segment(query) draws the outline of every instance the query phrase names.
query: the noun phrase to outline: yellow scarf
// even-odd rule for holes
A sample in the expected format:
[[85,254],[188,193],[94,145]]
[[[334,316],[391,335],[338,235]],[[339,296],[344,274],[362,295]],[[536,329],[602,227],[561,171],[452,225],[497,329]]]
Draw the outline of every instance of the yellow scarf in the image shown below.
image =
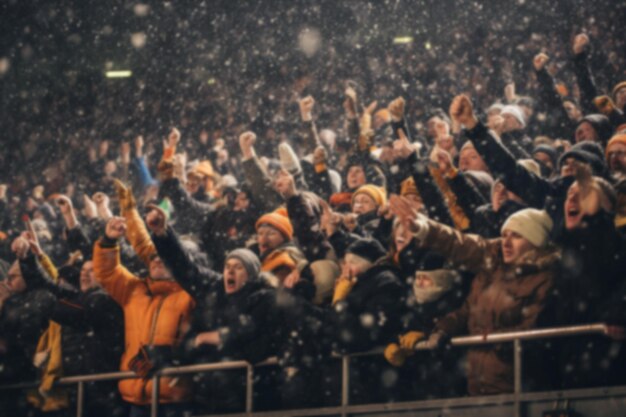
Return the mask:
[[[45,412],[55,411],[69,407],[69,400],[67,392],[64,388],[54,386],[55,381],[63,376],[62,361],[61,336],[61,327],[57,322],[50,321],[48,329],[43,333],[39,340],[33,361],[36,367],[41,370],[41,383],[37,390],[32,390],[28,392],[27,399],[31,404]],[[52,262],[46,255],[42,255],[39,259],[40,263],[46,272],[57,282],[58,280],[58,272]]]

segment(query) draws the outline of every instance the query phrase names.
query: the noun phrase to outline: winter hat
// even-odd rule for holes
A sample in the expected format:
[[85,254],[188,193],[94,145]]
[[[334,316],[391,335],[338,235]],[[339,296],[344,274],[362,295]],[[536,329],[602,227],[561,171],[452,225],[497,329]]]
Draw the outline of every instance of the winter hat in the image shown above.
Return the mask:
[[495,103],[493,104],[487,108],[486,113],[489,114],[497,111],[499,115],[500,114],[504,106],[503,104],[499,103]]
[[366,260],[372,263],[384,256],[385,256],[386,252],[382,245],[378,241],[374,239],[368,238],[359,239],[350,244],[346,250],[346,252],[357,256]]
[[220,182],[220,187],[227,188],[237,188],[239,183],[238,182],[238,181],[234,176],[230,174],[226,174],[221,177]]
[[607,160],[610,147],[614,145],[619,143],[620,144],[626,145],[626,132],[624,133],[620,133],[615,135],[611,138],[607,144],[605,153]]
[[626,81],[622,81],[615,85],[615,86],[612,91],[613,98],[615,98],[616,95],[618,91],[624,88],[626,88]]
[[285,238],[289,241],[293,239],[293,227],[287,215],[285,210],[280,208],[275,211],[270,213],[265,214],[258,219],[255,226],[257,232],[259,228],[264,225],[268,225],[276,229],[282,233]]
[[352,198],[352,204],[354,204],[355,197],[360,194],[364,194],[372,198],[379,207],[385,204],[387,200],[386,194],[386,190],[381,187],[371,184],[367,184],[358,188],[356,192],[353,193]]
[[208,177],[212,178],[214,175],[214,171],[211,162],[208,160],[203,160],[198,163],[192,167],[188,174],[190,175],[194,175],[202,177]]
[[146,206],[146,210],[149,211],[152,209],[154,209],[162,213],[165,217],[166,221],[170,219],[171,215],[172,208],[171,205],[169,198],[163,198],[158,204],[154,203],[147,204]]
[[475,150],[474,144],[469,140],[468,140],[464,142],[459,151],[459,155],[465,150],[470,148]]
[[232,251],[227,255],[226,260],[227,261],[232,258],[239,260],[242,263],[248,274],[248,279],[256,279],[260,273],[261,267],[261,263],[258,257],[255,253],[248,249],[243,248],[239,248]]
[[513,214],[506,220],[501,229],[502,234],[506,230],[514,231],[526,239],[537,248],[543,248],[548,242],[550,233],[553,226],[552,220],[546,211],[529,208],[518,211]]
[[531,159],[522,159],[518,161],[518,162],[523,168],[539,177],[542,177],[541,172],[540,165],[535,160]]
[[517,105],[511,104],[513,105],[507,105],[503,107],[502,108],[500,115],[508,114],[512,116],[519,122],[522,127],[526,127],[526,121],[522,109]]
[[576,128],[582,124],[586,122],[590,124],[593,128],[598,136],[598,140],[603,144],[607,142],[611,136],[613,132],[613,127],[610,122],[607,116],[600,114],[589,114],[584,117],[577,123]]
[[80,268],[75,265],[66,265],[58,268],[58,276],[63,279],[71,285],[77,289],[80,285]]
[[290,145],[286,142],[282,142],[278,148],[279,152],[279,156],[281,167],[291,174],[294,175],[298,174],[302,172],[301,164],[297,156]]
[[573,158],[581,162],[590,164],[594,175],[605,176],[607,169],[604,152],[599,144],[589,141],[586,141],[575,144],[569,151],[560,156],[558,165],[560,169],[564,161],[568,158]]
[[484,171],[479,171],[471,170],[463,173],[464,175],[475,188],[488,200],[490,199],[491,191],[494,184],[494,180],[492,176]]
[[558,156],[557,151],[552,147],[548,145],[543,144],[535,147],[532,152],[533,157],[534,157],[536,153],[543,153],[547,155],[550,159],[555,167],[557,166]]

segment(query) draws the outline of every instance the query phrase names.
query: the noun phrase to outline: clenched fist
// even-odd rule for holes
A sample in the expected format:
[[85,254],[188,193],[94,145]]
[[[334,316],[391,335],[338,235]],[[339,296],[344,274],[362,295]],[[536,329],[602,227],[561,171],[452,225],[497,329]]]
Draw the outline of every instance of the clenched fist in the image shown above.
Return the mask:
[[544,53],[539,53],[534,57],[533,62],[534,67],[536,71],[541,71],[545,66],[549,59],[549,56]]
[[247,131],[239,136],[239,143],[244,159],[251,159],[254,155],[253,148],[257,138],[255,133],[251,131]]
[[121,217],[113,217],[106,223],[105,233],[106,237],[112,240],[116,240],[122,237],[125,233],[127,228],[125,219]]
[[396,122],[402,120],[404,116],[405,104],[405,99],[402,97],[398,97],[388,104],[388,109],[391,114],[392,119]]
[[577,35],[576,36],[574,40],[573,49],[574,54],[577,55],[583,52],[586,48],[589,43],[589,38],[586,34],[582,33]]
[[465,95],[457,95],[453,100],[450,106],[449,112],[452,119],[457,123],[464,125],[467,129],[471,129],[475,127],[478,122],[478,120],[474,113],[472,104],[470,99]]
[[303,121],[307,122],[312,120],[312,110],[314,106],[315,102],[314,98],[309,95],[299,101],[299,105],[301,117]]

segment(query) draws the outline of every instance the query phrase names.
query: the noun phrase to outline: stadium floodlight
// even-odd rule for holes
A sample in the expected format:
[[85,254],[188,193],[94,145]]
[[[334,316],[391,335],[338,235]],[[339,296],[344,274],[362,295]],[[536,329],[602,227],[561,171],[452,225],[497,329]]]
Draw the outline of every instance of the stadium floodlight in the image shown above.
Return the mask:
[[401,37],[395,37],[393,40],[393,44],[409,44],[413,42],[413,38],[409,36],[405,36]]
[[119,70],[115,71],[106,71],[105,76],[108,78],[127,78],[132,76],[132,71],[128,70]]

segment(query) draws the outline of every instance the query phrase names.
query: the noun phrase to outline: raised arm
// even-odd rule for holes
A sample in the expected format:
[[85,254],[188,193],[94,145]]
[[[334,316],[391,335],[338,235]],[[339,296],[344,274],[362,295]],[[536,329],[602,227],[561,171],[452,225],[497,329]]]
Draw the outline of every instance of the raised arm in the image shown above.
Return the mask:
[[135,200],[131,190],[119,180],[115,180],[114,183],[117,191],[121,213],[125,220],[126,237],[137,255],[145,265],[149,265],[151,257],[156,254],[156,250],[143,221],[137,210]]
[[496,137],[479,121],[474,112],[470,99],[464,95],[459,95],[453,99],[450,109],[450,114],[453,119],[466,127],[466,135],[472,142],[494,176],[501,178],[508,189],[518,195],[528,204],[533,207],[542,208],[551,189],[548,181],[530,172],[517,163],[516,159]]
[[465,234],[445,225],[429,219],[415,211],[405,199],[394,195],[390,201],[390,209],[412,233],[418,246],[432,250],[444,256],[459,269],[476,272],[485,267],[489,264],[489,259],[497,254],[499,240],[487,240],[477,235]]
[[243,158],[242,166],[246,180],[250,186],[253,194],[254,200],[261,205],[265,212],[272,211],[282,204],[282,198],[272,187],[272,180],[255,153],[254,146],[256,139],[256,135],[252,132],[248,131],[239,136],[239,143]]
[[165,214],[160,210],[156,208],[147,213],[146,221],[152,232],[152,236],[158,256],[172,273],[177,282],[195,299],[202,297],[214,291],[216,286],[220,284],[222,280],[222,275],[209,268],[204,267],[195,262],[189,252],[184,249],[178,237],[171,227],[167,227]]
[[126,233],[126,219],[119,217],[113,217],[107,224],[104,234],[94,246],[93,263],[93,270],[96,278],[107,292],[118,304],[123,305],[127,302],[132,292],[137,286],[142,284],[141,280],[137,278],[124,267],[120,261],[120,249],[117,241]]
[[573,45],[573,66],[580,92],[581,98],[581,105],[585,113],[594,113],[596,110],[592,100],[598,95],[596,85],[590,70],[588,61],[589,49],[589,38],[586,34],[582,33],[576,36]]

